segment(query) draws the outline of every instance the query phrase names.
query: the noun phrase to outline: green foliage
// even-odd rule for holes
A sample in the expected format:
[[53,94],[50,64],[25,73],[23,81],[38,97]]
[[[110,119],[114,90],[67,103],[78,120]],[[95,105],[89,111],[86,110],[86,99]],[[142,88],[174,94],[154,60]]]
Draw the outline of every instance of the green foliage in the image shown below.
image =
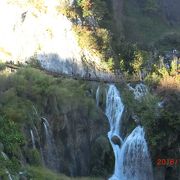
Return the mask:
[[83,17],[93,16],[92,15],[92,8],[93,4],[92,0],[78,0],[77,4],[81,7],[83,13]]
[[161,37],[160,39],[156,41],[155,46],[155,47],[159,49],[160,52],[166,51],[170,51],[168,50],[173,48],[171,47],[178,49],[180,49],[180,38],[179,29],[178,29],[176,30],[175,30],[171,32],[171,31],[167,33],[162,36],[159,37]]
[[31,165],[37,166],[41,166],[42,165],[41,161],[42,163],[40,154],[37,149],[28,149],[30,148],[26,149],[26,153],[25,151],[26,155],[27,158],[28,156],[28,163]]
[[153,86],[157,86],[159,84],[161,77],[158,76],[160,75],[156,74],[158,73],[152,72],[152,74],[148,74],[145,79],[145,81],[148,85],[152,87]]
[[178,62],[177,58],[175,58],[171,61],[170,70],[170,75],[173,76],[177,74],[177,60]]
[[71,20],[76,20],[79,16],[80,18],[80,11],[78,11],[78,7],[73,6],[69,6],[69,1],[63,0],[65,1],[60,2],[58,8],[57,6],[57,11],[61,13]]
[[[142,47],[147,49],[150,47],[154,48],[154,43],[161,39],[162,38],[167,34],[175,32],[179,33],[179,25],[173,26],[169,25],[169,22],[163,18],[163,14],[161,10],[159,10],[158,3],[156,0],[140,0],[142,1],[134,0],[128,0],[124,2],[123,24],[126,41],[136,43]],[[171,48],[174,47],[179,44],[175,43],[168,46]],[[120,31],[123,27],[117,27]]]
[[18,147],[24,143],[24,139],[22,135],[19,131],[17,126],[14,122],[10,120],[5,118],[5,117],[0,116],[0,138],[2,143],[3,143],[5,151],[6,152],[10,153],[15,154],[17,149],[18,149]]
[[78,42],[81,48],[89,50],[91,53],[97,55],[97,56],[102,58],[104,61],[112,56],[110,42],[111,42],[111,38],[109,33],[106,29],[100,28],[92,29],[89,27],[85,26],[81,26],[77,25],[78,26],[74,26],[73,28],[77,36]]
[[143,68],[144,67],[145,69],[147,59],[149,55],[147,51],[143,51],[138,48],[136,44],[132,44],[124,42],[118,47],[116,48],[120,49],[119,60],[119,67],[122,71],[127,72],[131,74],[136,73],[134,74],[138,74]]
[[92,16],[96,19],[97,22],[101,21],[106,14],[108,14],[108,11],[107,2],[102,0],[78,0],[77,3],[78,6],[82,9],[83,15],[84,18]]
[[131,64],[132,68],[135,73],[137,73],[141,70],[143,62],[143,58],[142,53],[138,50],[139,51],[135,51],[134,54],[134,58],[132,63]]
[[48,169],[40,167],[33,166],[29,166],[28,168],[27,166],[28,174],[28,179],[33,179],[37,180],[41,179],[46,180],[102,180],[102,178],[80,177],[74,178],[70,177],[72,178],[66,176],[62,174],[58,174],[53,172]]
[[[5,152],[7,152],[11,161],[13,165],[12,166],[8,165],[8,169],[15,171],[19,171],[20,167],[19,162],[22,158],[23,154],[29,164],[36,165],[41,165],[41,159],[38,151],[33,149],[27,150],[28,145],[28,141],[25,141],[22,135],[22,129],[27,126],[32,126],[34,123],[38,129],[39,122],[39,116],[48,116],[50,120],[54,118],[58,119],[60,117],[65,114],[73,114],[75,113],[85,119],[93,119],[95,122],[99,117],[99,116],[94,99],[92,97],[91,87],[85,82],[71,79],[57,78],[50,76],[39,70],[28,67],[19,69],[16,73],[11,74],[8,76],[2,76],[0,79],[0,112],[3,117],[0,120],[0,137],[1,141],[4,145]],[[36,107],[38,113],[38,117],[34,112],[33,106]],[[22,145],[26,144],[26,146]]]

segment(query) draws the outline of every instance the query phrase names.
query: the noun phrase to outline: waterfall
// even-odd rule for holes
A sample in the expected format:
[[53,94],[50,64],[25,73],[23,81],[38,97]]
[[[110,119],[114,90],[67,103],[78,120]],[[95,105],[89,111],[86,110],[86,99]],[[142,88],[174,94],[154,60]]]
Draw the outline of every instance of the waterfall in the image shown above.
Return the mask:
[[138,125],[127,138],[123,145],[121,149],[120,161],[121,165],[121,171],[120,175],[122,180],[152,180],[153,178],[152,168],[151,163],[150,156],[149,156],[147,144],[144,136],[145,134],[144,129]]
[[[8,178],[9,180],[13,180],[12,176],[8,170],[6,168],[6,171],[5,171],[8,176]],[[5,154],[2,150],[1,152],[2,156],[3,156],[4,160],[8,160],[9,159],[7,155],[6,156],[6,152]]]
[[8,160],[8,157],[2,150],[1,153],[4,159],[7,160]]
[[[120,127],[121,123],[121,119],[124,108],[120,95],[117,89],[114,85],[110,85],[108,90],[106,102],[106,115],[109,121],[110,126],[110,130],[108,133],[108,137],[113,149],[114,154],[115,158],[115,164],[114,173],[110,179],[108,180],[153,180],[153,176],[151,162],[146,141],[144,135],[145,134],[143,128],[139,126],[135,128],[129,136],[123,141],[121,138]],[[120,143],[116,143],[118,138]],[[116,141],[113,140],[116,139]]]
[[44,154],[44,159],[45,163],[47,166],[48,167],[54,170],[58,170],[58,166],[59,168],[57,161],[58,163],[57,154],[56,147],[54,141],[53,134],[51,130],[50,126],[46,118],[42,117],[44,129],[45,131],[45,142],[43,156]]
[[99,105],[99,92],[100,90],[99,85],[96,91],[96,104],[98,108]]
[[7,169],[6,171],[7,176],[8,174],[8,179],[11,180],[13,180],[11,175]]
[[31,137],[33,148],[34,150],[36,148],[34,135],[32,129],[30,131]]
[[129,89],[129,90],[133,91],[134,97],[137,101],[138,100],[140,99],[147,94],[148,91],[147,86],[141,83],[137,84],[136,85],[134,88],[129,84],[127,84],[127,85]]
[[34,127],[35,133],[36,133],[37,139],[39,146],[41,156],[43,165],[46,163],[44,163],[43,150],[42,149],[40,137],[37,129],[35,125]]
[[121,100],[119,93],[117,89],[114,85],[110,85],[109,88],[107,95],[106,104],[106,115],[109,121],[110,126],[110,130],[108,133],[108,137],[113,149],[115,158],[115,167],[114,174],[111,179],[113,180],[117,179],[118,180],[120,179],[120,165],[119,161],[120,157],[120,149],[118,145],[113,143],[112,138],[114,136],[118,137],[121,141],[119,129],[120,129],[120,124],[121,118],[124,108],[124,106]]

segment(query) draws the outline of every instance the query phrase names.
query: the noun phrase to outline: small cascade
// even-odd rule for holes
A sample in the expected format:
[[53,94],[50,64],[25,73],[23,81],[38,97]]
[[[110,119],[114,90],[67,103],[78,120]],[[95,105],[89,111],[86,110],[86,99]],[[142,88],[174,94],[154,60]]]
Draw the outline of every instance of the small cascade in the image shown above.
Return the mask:
[[54,170],[58,170],[59,167],[57,162],[58,162],[57,156],[57,152],[56,147],[54,141],[53,134],[51,130],[50,126],[46,118],[42,117],[41,119],[43,120],[43,124],[45,132],[45,142],[43,154],[44,156],[45,165],[47,165],[47,167]]
[[126,85],[128,86],[129,90],[133,91],[134,97],[136,100],[140,100],[142,97],[146,95],[148,91],[147,86],[141,83],[137,84],[135,85],[137,86],[133,87],[129,84]]
[[32,106],[36,116],[38,117],[36,118],[40,118],[38,113],[37,110],[34,105]]
[[99,105],[99,94],[100,88],[99,85],[96,91],[96,104],[98,108]]
[[[5,171],[7,175],[9,180],[13,180],[12,176],[8,170],[6,168],[6,171]],[[4,159],[7,160],[9,159],[7,155],[6,156],[6,152],[5,154],[2,150],[1,153]]]
[[106,115],[109,121],[110,126],[110,130],[108,133],[108,137],[113,149],[115,158],[115,165],[114,174],[111,179],[113,180],[118,179],[116,180],[120,179],[120,165],[119,161],[120,157],[120,148],[118,144],[113,143],[112,138],[115,136],[119,138],[121,141],[120,134],[120,124],[121,118],[124,108],[124,106],[121,100],[119,93],[117,89],[114,85],[110,85],[109,88],[107,95],[106,104]]
[[153,178],[152,168],[150,156],[148,150],[147,144],[144,136],[145,134],[144,129],[138,125],[127,138],[122,147],[121,150],[120,156],[121,170],[120,174],[121,180],[152,180]]
[[34,127],[35,133],[36,134],[38,143],[41,156],[43,165],[46,163],[44,163],[45,161],[44,160],[42,147],[41,144],[40,137],[37,129],[35,125]]
[[124,107],[123,103],[122,103],[120,95],[117,89],[114,85],[110,85],[107,93],[106,106],[106,115],[109,121],[110,126],[110,130],[108,133],[108,137],[113,149],[114,154],[115,158],[115,164],[114,173],[112,177],[108,180],[153,180],[153,176],[151,162],[146,141],[144,135],[145,134],[143,128],[139,126],[135,128],[125,141],[122,140],[120,131],[121,119],[123,113]]
[[35,140],[34,135],[32,129],[30,131],[32,143],[33,149],[36,149]]
[[13,180],[11,175],[7,169],[6,171],[7,176],[8,174],[8,179],[11,180]]
[[2,150],[1,153],[4,159],[7,160],[8,160],[8,157]]

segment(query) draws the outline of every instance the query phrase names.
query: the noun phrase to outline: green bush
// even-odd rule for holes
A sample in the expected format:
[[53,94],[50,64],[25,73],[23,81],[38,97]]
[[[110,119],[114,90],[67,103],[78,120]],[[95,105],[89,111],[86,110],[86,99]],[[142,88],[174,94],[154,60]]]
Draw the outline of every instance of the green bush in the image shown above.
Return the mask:
[[5,152],[7,152],[11,154],[16,154],[17,147],[21,146],[24,142],[24,139],[22,134],[19,130],[18,126],[12,121],[4,117],[0,116],[0,136],[1,142],[2,142],[4,146]]
[[74,26],[73,29],[76,34],[77,39],[79,44],[81,48],[89,50],[92,54],[96,55],[102,59],[102,61],[107,61],[111,56],[112,58],[112,52],[110,44],[111,40],[111,37],[109,33],[106,29],[101,28],[97,28],[93,29],[87,26],[83,26],[77,25],[78,26]]

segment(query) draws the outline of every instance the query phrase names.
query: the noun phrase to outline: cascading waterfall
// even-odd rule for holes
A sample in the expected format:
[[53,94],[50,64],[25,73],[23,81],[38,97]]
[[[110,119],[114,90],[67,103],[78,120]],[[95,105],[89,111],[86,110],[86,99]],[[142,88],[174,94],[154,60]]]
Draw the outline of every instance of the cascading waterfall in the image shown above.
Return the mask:
[[8,160],[8,157],[2,150],[1,153],[4,159],[7,160]]
[[[8,170],[7,168],[5,171],[7,175],[9,180],[13,180],[12,176]],[[7,155],[6,156],[6,152],[5,154],[2,150],[1,153],[4,159],[7,160],[9,159]]]
[[149,156],[147,144],[144,136],[145,134],[144,129],[138,125],[127,138],[122,147],[121,150],[120,156],[121,170],[120,177],[121,175],[121,180],[152,180],[153,178],[152,168],[151,163],[150,156]]
[[56,147],[54,141],[53,135],[49,124],[46,118],[42,117],[44,129],[45,131],[45,141],[46,139],[45,143],[43,155],[44,155],[44,159],[45,163],[47,166],[48,167],[54,170],[58,170],[59,167],[57,161],[58,163],[57,154]]
[[36,149],[35,140],[34,135],[32,129],[30,131],[32,143],[33,149]]
[[98,108],[99,105],[99,94],[100,88],[99,85],[96,91],[96,104]]
[[113,136],[115,136],[119,138],[121,141],[120,135],[120,131],[119,133],[120,128],[120,124],[121,118],[124,108],[124,106],[121,100],[119,93],[117,89],[114,85],[110,85],[109,88],[107,95],[106,104],[106,115],[109,121],[110,126],[110,130],[108,133],[108,137],[113,149],[115,157],[115,167],[114,174],[111,179],[114,180],[119,180],[120,178],[120,165],[119,161],[120,157],[120,148],[116,143],[115,145],[112,141]]
[[127,84],[128,87],[130,91],[133,91],[134,97],[137,101],[138,100],[140,99],[147,94],[148,91],[147,86],[141,83],[137,84],[135,85],[137,86],[133,87],[129,84]]
[[41,156],[43,165],[45,164],[44,157],[43,156],[43,152],[42,148],[39,134],[37,129],[35,125],[34,127],[35,133],[37,137],[37,139],[39,146]]
[[[151,162],[150,157],[148,151],[147,144],[144,135],[145,134],[143,128],[139,126],[134,129],[124,142],[122,140],[120,135],[121,135],[120,131],[121,119],[123,113],[124,107],[123,103],[122,103],[120,95],[117,89],[114,85],[110,85],[108,90],[106,102],[106,115],[109,121],[110,126],[110,130],[108,133],[108,137],[113,149],[115,158],[115,164],[114,173],[112,177],[108,180],[153,180],[153,176]],[[122,145],[117,144],[113,139],[115,137],[120,139]]]
[[6,170],[7,176],[8,174],[8,179],[11,180],[13,180],[11,175],[8,170]]

